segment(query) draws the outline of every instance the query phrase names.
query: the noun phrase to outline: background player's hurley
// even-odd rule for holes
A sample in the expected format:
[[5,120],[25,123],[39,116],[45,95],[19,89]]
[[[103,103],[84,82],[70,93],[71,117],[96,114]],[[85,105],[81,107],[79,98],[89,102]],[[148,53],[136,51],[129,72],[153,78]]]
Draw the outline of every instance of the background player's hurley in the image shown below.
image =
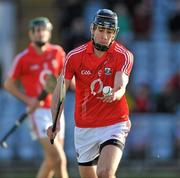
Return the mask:
[[[29,110],[22,114],[21,115],[15,122],[13,126],[11,128],[1,140],[0,142],[0,146],[4,148],[7,148],[8,147],[8,143],[7,145],[6,141],[10,136],[11,135],[17,130],[27,117],[27,116],[33,112],[36,108],[33,108]],[[48,75],[46,81],[46,83],[43,90],[40,94],[37,99],[40,101],[41,101],[46,97],[48,93],[53,92],[54,88],[56,84],[56,78],[52,75]]]

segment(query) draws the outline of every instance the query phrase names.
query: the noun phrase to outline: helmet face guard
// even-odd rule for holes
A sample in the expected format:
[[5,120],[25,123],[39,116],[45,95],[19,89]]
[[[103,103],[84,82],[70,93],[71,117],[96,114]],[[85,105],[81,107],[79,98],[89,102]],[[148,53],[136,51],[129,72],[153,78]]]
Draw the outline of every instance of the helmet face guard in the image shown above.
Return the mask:
[[[98,10],[96,14],[92,23],[94,27],[97,26],[103,27],[104,28],[113,29],[117,35],[119,29],[118,25],[118,21],[117,14],[108,9],[101,9],[99,10]],[[102,51],[107,51],[109,49],[110,45],[109,46],[103,45],[96,43],[95,42],[93,38],[93,34],[92,36],[93,44],[96,49]]]

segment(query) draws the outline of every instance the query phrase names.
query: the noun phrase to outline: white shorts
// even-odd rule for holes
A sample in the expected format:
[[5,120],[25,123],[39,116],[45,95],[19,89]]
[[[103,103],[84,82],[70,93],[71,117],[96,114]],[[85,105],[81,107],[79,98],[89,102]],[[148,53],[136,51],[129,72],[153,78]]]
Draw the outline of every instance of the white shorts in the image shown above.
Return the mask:
[[[37,108],[36,111],[29,116],[29,119],[28,119],[31,132],[32,139],[35,140],[39,138],[43,138],[47,137],[47,133],[46,131],[49,126],[52,125],[52,118],[51,111],[48,107],[48,109],[44,108]],[[64,110],[61,115],[60,122],[60,132],[58,133],[59,137],[59,138],[63,139],[64,137],[65,129],[65,125]]]
[[102,147],[108,144],[109,145],[110,144],[117,145],[108,141],[114,141],[119,143],[124,147],[126,139],[131,127],[131,123],[129,119],[128,121],[123,122],[108,126],[104,127],[92,128],[81,128],[75,127],[75,148],[76,150],[78,163],[81,165],[81,163],[85,165],[99,157],[100,152]]

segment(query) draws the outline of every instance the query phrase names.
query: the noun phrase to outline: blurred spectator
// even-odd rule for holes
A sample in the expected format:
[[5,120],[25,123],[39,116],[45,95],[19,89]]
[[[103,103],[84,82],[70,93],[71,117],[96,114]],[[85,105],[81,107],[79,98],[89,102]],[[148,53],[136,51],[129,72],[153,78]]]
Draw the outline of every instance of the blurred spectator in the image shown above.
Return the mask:
[[129,145],[128,154],[128,158],[131,159],[145,159],[147,155],[146,155],[150,144],[150,140],[148,139],[150,131],[149,133],[149,130],[148,123],[146,119],[140,119],[139,121],[139,116],[137,117],[133,117],[132,123],[132,133],[134,134],[130,134],[129,137],[128,143]]
[[136,90],[134,98],[135,98],[135,107],[134,112],[139,112],[143,113],[147,112],[151,112],[155,109],[152,108],[154,108],[153,103],[154,101],[152,96],[152,92],[149,85],[147,84],[141,84]]
[[179,71],[178,71],[172,76],[168,82],[172,89],[175,95],[177,100],[177,104],[180,104],[180,68]]
[[81,17],[82,15],[83,10],[84,6],[84,1],[78,0],[68,0],[64,1],[60,0],[56,0],[55,2],[55,6],[57,6],[59,10],[58,11],[58,18],[59,28],[59,32],[60,34],[67,30],[67,27],[68,29],[70,25],[71,26],[73,19],[78,18],[76,17]]
[[116,13],[117,13],[118,17],[118,21],[120,33],[118,33],[117,40],[118,40],[123,44],[129,45],[127,44],[130,43],[132,39],[132,23],[131,18],[129,14],[128,10],[124,2],[119,2],[113,5],[115,6],[113,8]]
[[156,102],[156,110],[157,112],[168,113],[174,113],[176,110],[176,96],[171,85],[167,84],[163,89],[163,91],[157,95]]
[[134,14],[134,10],[137,4],[141,3],[142,0],[135,0],[137,1],[133,0],[124,0],[123,2],[125,3],[131,16],[135,15]]
[[135,40],[148,40],[150,36],[151,27],[152,23],[152,11],[151,13],[152,8],[151,4],[151,0],[142,0],[141,2],[135,5],[134,10],[134,14],[132,15],[133,21],[133,28]]
[[174,74],[167,82],[162,93],[158,94],[157,98],[156,107],[157,112],[169,112],[171,113],[178,112],[177,110],[180,103],[180,70]]
[[79,0],[71,0],[63,1],[64,6],[62,7],[62,3],[61,5],[62,1],[61,0],[57,1],[59,2],[59,7],[62,8],[63,11],[64,13],[62,17],[62,27],[67,27],[72,23],[73,19],[77,17],[82,16],[83,6],[84,8],[83,4],[84,5],[83,1]]
[[2,64],[0,62],[0,88],[2,88],[2,79],[3,81],[2,77],[3,73]]
[[170,33],[170,37],[172,41],[180,41],[180,0],[176,0],[176,6],[175,13],[174,11],[172,15],[169,19],[168,26]]
[[84,24],[83,18],[82,17],[78,17],[74,19],[73,20],[71,24],[69,29],[64,31],[61,39],[64,41],[64,45],[63,45],[65,49],[67,52],[81,45],[87,41],[87,37],[85,33]]
[[126,93],[127,102],[129,107],[129,111],[130,113],[134,111],[135,105],[134,99],[130,91],[128,89]]

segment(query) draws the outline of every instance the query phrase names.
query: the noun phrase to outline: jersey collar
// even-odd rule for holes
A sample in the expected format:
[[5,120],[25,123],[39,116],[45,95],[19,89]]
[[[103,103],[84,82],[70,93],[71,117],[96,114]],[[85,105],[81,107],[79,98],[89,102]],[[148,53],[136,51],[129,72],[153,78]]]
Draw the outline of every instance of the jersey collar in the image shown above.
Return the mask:
[[[30,52],[30,53],[38,55],[37,54],[37,53],[33,45],[32,44],[31,42],[28,47],[28,48]],[[49,49],[50,45],[48,42],[46,45],[46,51],[50,50]]]

